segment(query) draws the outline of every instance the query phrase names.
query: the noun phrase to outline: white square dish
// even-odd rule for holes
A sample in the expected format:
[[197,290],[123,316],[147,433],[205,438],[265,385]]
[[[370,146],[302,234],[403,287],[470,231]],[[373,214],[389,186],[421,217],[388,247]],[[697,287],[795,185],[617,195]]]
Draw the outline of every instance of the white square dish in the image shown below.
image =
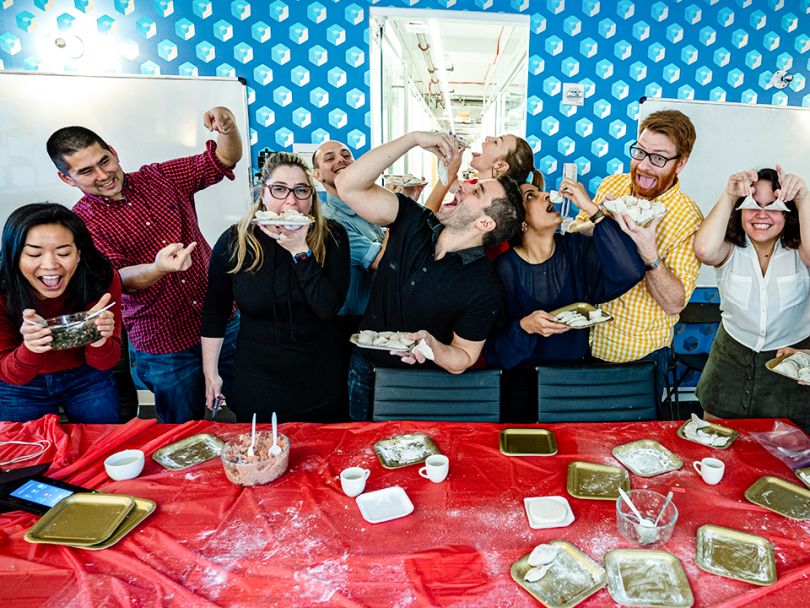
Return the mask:
[[566,498],[561,496],[546,496],[542,497],[530,497],[524,498],[524,505],[529,523],[530,527],[534,529],[542,529],[564,527],[569,526],[575,519],[573,512]]
[[403,517],[413,512],[414,506],[404,490],[398,486],[394,486],[362,494],[356,497],[356,501],[362,515],[369,523],[379,523]]

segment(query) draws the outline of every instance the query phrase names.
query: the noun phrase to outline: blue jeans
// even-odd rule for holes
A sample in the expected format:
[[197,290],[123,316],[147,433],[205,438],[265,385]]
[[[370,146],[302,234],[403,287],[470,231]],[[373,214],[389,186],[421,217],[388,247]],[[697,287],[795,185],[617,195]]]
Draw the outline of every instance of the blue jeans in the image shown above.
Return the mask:
[[367,362],[356,348],[351,356],[349,364],[348,383],[349,407],[350,418],[354,421],[366,421],[371,419],[373,404],[374,378],[374,367]]
[[13,385],[0,381],[0,420],[20,422],[37,419],[46,414],[59,414],[59,405],[63,408],[70,422],[107,424],[119,422],[119,398],[116,384],[111,370],[101,371],[84,364],[82,367],[46,374],[40,374],[27,384],[21,386]]
[[[190,420],[203,419],[205,411],[205,384],[202,366],[201,346],[198,344],[190,348],[179,352],[160,354],[152,354],[136,350],[132,350],[131,373],[138,379],[154,394],[156,412],[160,423],[182,423]],[[237,337],[239,329],[239,315],[228,323],[219,359],[219,371],[223,381],[223,394],[227,395],[233,381],[233,368]]]

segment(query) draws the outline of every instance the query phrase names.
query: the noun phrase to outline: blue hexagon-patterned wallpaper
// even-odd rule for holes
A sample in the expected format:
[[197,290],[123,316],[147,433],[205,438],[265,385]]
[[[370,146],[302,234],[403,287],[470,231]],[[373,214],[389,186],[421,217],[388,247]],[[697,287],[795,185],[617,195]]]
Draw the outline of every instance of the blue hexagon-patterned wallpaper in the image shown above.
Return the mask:
[[[582,179],[593,193],[604,175],[629,170],[626,148],[633,141],[641,96],[801,106],[810,107],[810,92],[805,88],[810,71],[810,0],[409,0],[321,0],[0,0],[0,69],[23,70],[49,69],[48,58],[41,55],[45,39],[52,40],[58,33],[79,35],[89,50],[84,56],[102,69],[124,73],[199,76],[239,76],[247,79],[253,157],[260,148],[284,149],[296,142],[344,141],[359,155],[369,148],[368,7],[385,6],[528,14],[530,25],[526,137],[535,150],[536,165],[555,183],[560,177],[562,162],[576,162]],[[583,83],[586,95],[584,107],[560,105],[562,81]],[[714,333],[684,335],[681,329],[674,341],[688,351],[707,348]],[[769,84],[776,69],[790,70],[794,77],[788,88],[777,90]],[[701,302],[716,299],[716,290],[699,290],[693,298]],[[70,69],[88,72],[88,62],[81,58]]]

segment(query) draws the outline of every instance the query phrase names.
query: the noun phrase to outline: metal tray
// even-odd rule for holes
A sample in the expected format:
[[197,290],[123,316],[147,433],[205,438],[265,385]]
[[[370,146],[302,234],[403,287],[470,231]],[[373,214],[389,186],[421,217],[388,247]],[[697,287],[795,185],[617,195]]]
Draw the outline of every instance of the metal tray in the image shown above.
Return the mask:
[[564,306],[549,312],[554,316],[563,312],[574,311],[589,319],[589,323],[587,325],[575,327],[568,325],[574,329],[588,329],[593,326],[607,322],[612,321],[613,317],[603,310],[602,312],[603,316],[602,318],[596,321],[590,321],[589,317],[589,313],[598,309],[589,303],[579,302]]
[[[634,474],[643,477],[652,477],[682,468],[683,464],[680,458],[667,449],[657,441],[650,439],[644,439],[614,447],[612,451],[613,456]],[[644,466],[644,460],[649,461],[652,466]]]
[[224,443],[220,438],[208,433],[200,433],[175,442],[157,450],[152,454],[152,458],[167,470],[182,470],[219,456]]
[[548,430],[539,428],[507,428],[500,431],[500,450],[503,454],[511,456],[551,456],[558,452],[554,433]]
[[776,477],[768,476],[762,476],[745,491],[745,498],[753,503],[792,519],[801,521],[810,520],[810,490]]
[[775,369],[777,365],[792,355],[782,355],[784,356],[777,357],[766,362],[765,365],[768,370],[787,378],[794,382],[798,382],[798,378],[782,372]]
[[350,336],[350,342],[359,348],[365,349],[386,351],[389,352],[406,352],[413,349],[412,347],[402,348],[396,348],[388,346],[380,346],[364,344],[359,343],[359,334],[355,333]]
[[733,442],[739,435],[737,431],[718,424],[711,424],[703,429],[702,430],[711,434],[718,435],[729,438],[725,445],[721,446],[712,446],[687,438],[684,432],[684,428],[691,420],[687,420],[680,426],[676,432],[677,436],[685,440],[707,447],[717,449],[726,449],[730,447]]
[[713,574],[753,584],[765,586],[775,583],[777,578],[773,544],[763,537],[715,525],[703,525],[698,529],[697,536],[695,561],[700,568]]
[[620,549],[608,551],[605,556],[608,590],[611,596],[617,603],[627,606],[651,606],[673,608],[690,608],[695,600],[679,558],[665,551],[655,550],[638,550]]
[[567,492],[575,498],[601,500],[618,500],[620,487],[626,491],[630,489],[629,475],[625,469],[606,465],[579,461],[568,464]]
[[806,467],[797,469],[794,473],[807,488],[810,488],[810,467]]
[[513,580],[527,592],[548,608],[571,608],[592,595],[606,585],[606,574],[603,568],[574,545],[568,542],[556,540],[548,543],[560,547],[560,552],[545,576],[535,583],[524,581],[525,574],[531,567],[528,563],[529,552],[511,565],[510,574]]
[[25,534],[25,540],[34,543],[67,544],[75,546],[89,546],[101,543],[109,539],[133,509],[136,503],[131,496],[99,493],[76,493],[63,499],[42,516]]
[[402,435],[393,436],[379,441],[374,444],[374,450],[383,467],[389,469],[395,469],[424,462],[428,456],[440,453],[431,438],[424,433],[411,433]]

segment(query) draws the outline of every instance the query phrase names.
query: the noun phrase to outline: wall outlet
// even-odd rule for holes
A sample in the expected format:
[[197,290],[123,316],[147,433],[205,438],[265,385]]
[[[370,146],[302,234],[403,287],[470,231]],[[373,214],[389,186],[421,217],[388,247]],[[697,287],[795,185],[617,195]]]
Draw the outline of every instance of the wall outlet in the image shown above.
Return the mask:
[[585,94],[584,89],[584,85],[576,83],[564,83],[562,91],[562,105],[583,106]]

